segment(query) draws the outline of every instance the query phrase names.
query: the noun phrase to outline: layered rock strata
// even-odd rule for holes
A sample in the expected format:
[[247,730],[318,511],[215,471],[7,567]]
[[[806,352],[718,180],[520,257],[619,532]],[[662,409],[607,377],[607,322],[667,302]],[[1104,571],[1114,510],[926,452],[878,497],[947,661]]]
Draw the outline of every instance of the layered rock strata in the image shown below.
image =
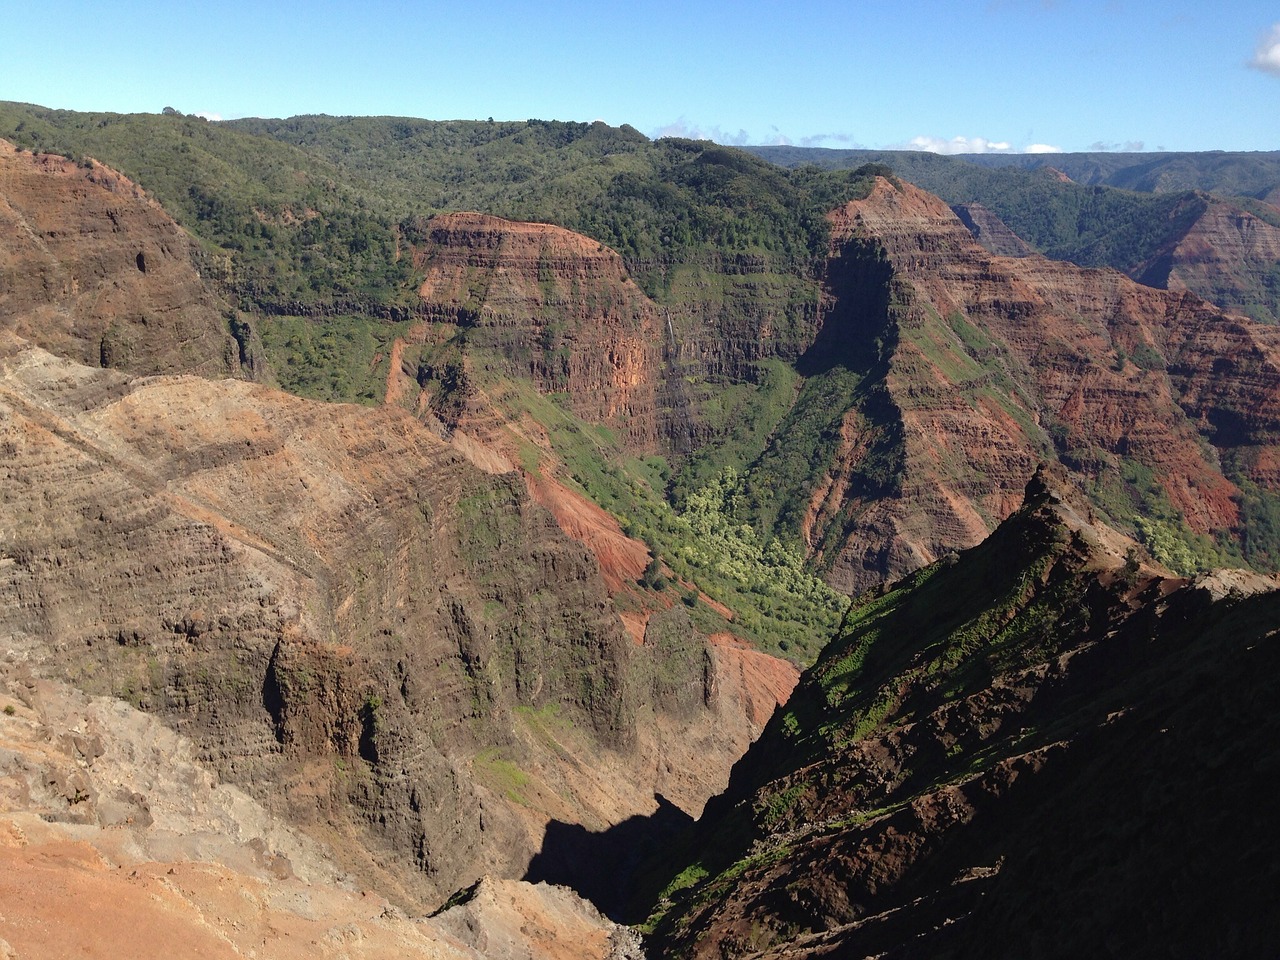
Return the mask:
[[[1194,532],[1233,533],[1237,522],[1236,487],[1222,474],[1218,456],[1246,449],[1256,480],[1271,485],[1280,383],[1280,330],[1221,312],[1190,293],[1154,291],[1110,270],[1087,270],[1037,257],[1003,258],[985,252],[943,202],[911,186],[881,179],[868,197],[832,213],[833,249],[821,331],[810,353],[810,365],[846,363],[864,374],[863,392],[875,400],[849,418],[845,462],[838,458],[816,497],[806,538],[830,566],[833,583],[856,589],[929,562],[953,548],[973,545],[1017,506],[1021,485],[1039,460],[1059,455],[1093,483],[1125,462],[1141,463]],[[870,445],[866,425],[890,433],[897,478],[880,496],[862,497],[850,479]]]
[[1188,290],[1226,309],[1273,322],[1280,320],[1280,227],[1230,203],[1216,198],[1205,198],[1203,211],[1186,231],[1174,237],[1146,264],[1131,274],[1142,283],[1170,290]]
[[760,688],[685,624],[669,635],[692,671],[693,700],[656,682],[660,648],[626,636],[592,556],[562,535],[548,512],[530,501],[516,475],[485,475],[402,410],[317,404],[243,382],[188,377],[139,379],[69,363],[9,337],[0,364],[0,487],[7,497],[0,552],[0,635],[42,673],[132,701],[190,737],[220,773],[333,848],[349,871],[411,908],[432,905],[484,872],[519,876],[553,820],[598,828],[654,810],[659,793],[695,814],[760,727]]
[[236,313],[203,281],[194,263],[199,252],[193,240],[139,187],[120,174],[91,160],[76,162],[57,155],[25,153],[0,140],[0,327],[80,363],[151,373],[187,371],[211,375],[239,374],[252,355],[248,331],[233,324]]
[[[588,422],[609,425],[637,449],[654,449],[660,430],[655,396],[662,377],[663,321],[653,303],[632,283],[616,253],[587,238],[555,226],[509,221],[483,214],[441,214],[428,223],[425,242],[414,250],[415,268],[425,275],[418,291],[429,319],[413,333],[418,345],[464,340],[469,353],[477,351],[504,364],[506,374],[531,381],[541,393],[565,394],[571,411]],[[462,420],[448,405],[466,401],[466,387],[454,381],[468,373],[429,350],[417,369],[392,370],[391,377],[407,376],[423,387],[432,382],[444,397],[435,412],[452,427]]]

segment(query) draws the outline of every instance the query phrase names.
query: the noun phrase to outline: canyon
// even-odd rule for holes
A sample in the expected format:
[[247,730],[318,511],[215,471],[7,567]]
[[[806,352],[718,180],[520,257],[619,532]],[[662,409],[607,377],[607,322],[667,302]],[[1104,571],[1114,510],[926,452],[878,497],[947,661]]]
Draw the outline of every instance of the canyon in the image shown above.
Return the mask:
[[[152,322],[134,251],[181,232],[142,195],[75,164],[10,152],[6,199],[25,224],[5,263],[53,262],[81,290],[80,269],[109,291],[129,291],[143,307],[119,310],[139,347],[89,367],[101,298],[72,299],[40,314],[39,335],[60,357],[32,343],[20,300],[7,301],[0,353],[5,503],[0,616],[8,660],[37,677],[60,677],[90,694],[116,696],[162,719],[191,741],[196,759],[310,837],[343,872],[417,913],[485,875],[520,877],[556,821],[598,830],[656,809],[658,797],[695,815],[795,679],[795,668],[697,633],[678,609],[648,615],[634,639],[612,604],[596,558],[566,535],[512,474],[488,474],[406,410],[308,402],[248,381],[184,375],[146,376],[161,359],[217,375],[244,369],[213,365],[235,341],[190,258],[176,271],[194,296],[170,304],[168,323]],[[61,213],[84,235],[104,237],[90,259],[57,261],[26,185],[52,182],[69,190],[77,205]],[[203,355],[186,353],[192,343],[218,344]]]
[[[859,176],[824,213],[820,258],[785,250],[624,254],[567,227],[450,209],[393,223],[395,267],[410,281],[393,305],[360,315],[366,300],[258,302],[234,283],[234,255],[178,225],[145,187],[95,160],[24,151],[0,140],[0,855],[6,863],[0,946],[25,957],[120,948],[92,934],[108,909],[134,919],[148,950],[184,936],[211,955],[517,957],[969,955],[991,942],[1086,946],[1188,943],[1207,953],[1262,947],[1275,831],[1249,802],[1273,761],[1275,586],[1271,573],[1203,567],[1280,561],[1266,518],[1280,487],[1280,330],[1259,312],[1279,250],[1266,220],[1216,199],[1143,278],[1044,259],[980,204],[953,207],[880,168]],[[297,318],[380,332],[366,372],[382,386],[362,404],[311,401],[280,390],[264,331]],[[727,150],[686,143],[699,177],[766,176]],[[1232,823],[1262,852],[1232,870]],[[326,216],[253,209],[262,229]],[[769,636],[794,625],[812,648]],[[693,547],[730,543],[710,564]],[[1115,904],[1145,904],[1131,923]]]
[[1032,255],[1010,258],[988,254],[944,203],[912,186],[881,178],[868,198],[833,212],[833,253],[823,325],[812,350],[844,358],[874,384],[874,398],[890,411],[875,414],[892,425],[901,479],[890,496],[860,498],[850,479],[866,449],[866,412],[846,414],[847,436],[806,521],[805,536],[815,549],[832,552],[831,580],[854,591],[935,560],[953,548],[974,545],[1017,506],[1021,486],[1039,461],[1057,458],[1071,467],[1079,483],[1106,498],[1105,486],[1134,464],[1151,474],[1155,486],[1194,535],[1229,535],[1237,528],[1239,491],[1219,464],[1240,462],[1243,479],[1271,485],[1280,342],[1276,327],[1225,313],[1192,294],[1146,288],[1113,271],[1084,269]]

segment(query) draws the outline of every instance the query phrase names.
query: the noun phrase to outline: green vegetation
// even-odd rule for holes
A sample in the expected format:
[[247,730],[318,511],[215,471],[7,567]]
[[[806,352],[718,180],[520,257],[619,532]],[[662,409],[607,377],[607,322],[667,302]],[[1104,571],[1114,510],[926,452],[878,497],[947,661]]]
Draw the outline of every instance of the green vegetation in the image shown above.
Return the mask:
[[528,805],[528,800],[523,791],[527,788],[530,782],[530,776],[504,755],[501,748],[490,748],[483,751],[472,760],[472,767],[477,782],[496,793],[504,795],[513,802],[522,805]]
[[1153,558],[1176,573],[1188,576],[1217,567],[1239,565],[1243,559],[1238,545],[1225,539],[1218,543],[1192,530],[1172,502],[1150,468],[1130,457],[1119,458],[1118,468],[1100,470],[1089,493],[1109,522],[1118,529],[1129,532],[1145,546]]
[[1224,463],[1227,474],[1241,490],[1240,513],[1241,546],[1244,559],[1257,569],[1273,572],[1280,570],[1280,495],[1250,480],[1241,463]]
[[317,116],[213,123],[191,116],[71,112],[0,102],[0,135],[21,147],[79,158],[91,156],[129,175],[158,198],[176,219],[207,243],[210,271],[239,294],[243,308],[298,313],[341,311],[393,318],[406,315],[415,301],[410,244],[421,243],[427,216],[449,210],[480,210],[509,218],[555,223],[585,234],[619,251],[648,290],[660,297],[671,267],[699,256],[763,255],[776,259],[784,273],[805,274],[826,249],[826,209],[866,190],[866,177],[855,171],[791,173],[741,151],[703,141],[649,140],[630,127],[540,120],[506,123]]
[[[1185,230],[1203,211],[1207,201],[1194,190],[1216,188],[1200,184],[1218,182],[1200,178],[1195,185],[1168,187],[1160,194],[1137,192],[1141,182],[1124,182],[1109,186],[1080,182],[1064,182],[1047,170],[1019,168],[1009,164],[995,170],[975,157],[957,158],[903,151],[815,150],[751,147],[755,154],[786,165],[806,164],[828,169],[845,169],[873,163],[887,164],[900,176],[953,204],[980,203],[997,214],[1016,234],[1047,256],[1089,266],[1110,266],[1128,273],[1152,260],[1164,242]],[[1055,165],[1062,159],[1057,155],[1048,162]],[[1273,160],[1269,175],[1276,175]],[[1226,195],[1242,192],[1228,189]]]
[[[805,569],[802,556],[773,537],[761,537],[746,517],[742,476],[728,466],[697,489],[687,492],[677,507],[668,502],[663,481],[669,470],[661,459],[631,457],[607,428],[588,426],[566,408],[566,397],[539,394],[528,382],[496,377],[483,381],[487,395],[505,414],[530,416],[546,430],[556,456],[565,464],[570,482],[619,519],[625,533],[649,543],[655,556],[666,562],[675,575],[675,584],[653,563],[641,581],[653,590],[679,588],[696,626],[701,632],[731,631],[764,649],[805,663],[810,662],[833,633],[847,600]],[[729,623],[688,592],[691,585],[735,613]],[[477,516],[480,528],[472,537],[485,537],[479,510],[466,509]]]
[[262,326],[262,339],[267,359],[281,387],[300,396],[321,400],[377,404],[385,395],[390,347],[394,338],[404,334],[406,323],[384,323],[358,314],[333,317],[300,317],[278,316]]

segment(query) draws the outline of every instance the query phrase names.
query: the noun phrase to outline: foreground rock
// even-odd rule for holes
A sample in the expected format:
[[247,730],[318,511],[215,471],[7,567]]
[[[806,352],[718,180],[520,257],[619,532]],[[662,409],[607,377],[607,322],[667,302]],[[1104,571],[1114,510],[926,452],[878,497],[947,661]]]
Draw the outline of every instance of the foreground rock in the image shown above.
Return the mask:
[[671,957],[1015,957],[1118,955],[1256,956],[1267,953],[1280,930],[1269,900],[1280,861],[1280,834],[1268,807],[1270,773],[1277,765],[1280,597],[1273,579],[1232,571],[1188,582],[1141,563],[1132,545],[1099,523],[1060,475],[1042,473],[1027,487],[1026,503],[980,546],[865,596],[782,712],[737,768],[729,792],[708,806],[697,841],[669,879],[654,919],[659,952]]
[[88,697],[66,685],[36,678],[23,664],[10,661],[0,666],[0,827],[0,954],[25,958],[98,957],[170,957],[179,943],[183,956],[279,958],[379,958],[597,960],[641,957],[635,935],[611,924],[567,890],[512,882],[486,882],[484,907],[456,906],[435,920],[412,920],[392,904],[337,872],[329,852],[281,822],[239,789],[221,782],[197,760],[191,743],[120,700]]

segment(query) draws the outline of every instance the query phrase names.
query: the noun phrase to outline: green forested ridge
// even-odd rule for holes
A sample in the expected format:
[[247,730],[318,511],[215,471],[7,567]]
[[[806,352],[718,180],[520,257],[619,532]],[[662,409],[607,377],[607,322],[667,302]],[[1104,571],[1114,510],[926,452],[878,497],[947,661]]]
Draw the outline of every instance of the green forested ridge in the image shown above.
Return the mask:
[[1207,191],[1221,196],[1262,199],[1274,195],[1280,183],[1280,151],[1237,152],[1221,151],[1185,152],[1095,152],[1032,154],[967,154],[948,156],[907,151],[880,151],[860,149],[805,148],[790,146],[762,146],[743,148],[786,167],[812,165],[827,169],[858,166],[870,162],[886,162],[912,180],[907,168],[924,180],[956,167],[978,166],[991,170],[1041,171],[1045,168],[1061,171],[1078,184],[1107,186],[1142,192]]
[[245,307],[298,313],[323,302],[363,312],[412,303],[408,261],[397,258],[397,219],[392,208],[362,179],[298,148],[192,117],[140,114],[81,113],[0,102],[0,136],[26,149],[58,153],[77,159],[92,157],[126,174],[154,195],[170,213],[204,243],[209,255],[207,270],[239,295]]
[[472,209],[514,219],[553,223],[583,233],[620,251],[650,293],[661,297],[669,270],[686,259],[754,255],[775,261],[782,273],[808,274],[825,248],[827,208],[864,190],[866,178],[854,172],[789,172],[737,150],[703,142],[670,139],[653,142],[629,127],[539,120],[499,123],[378,118],[306,117],[214,123],[183,115],[83,113],[6,102],[0,105],[0,135],[23,148],[98,159],[136,180],[210,247],[212,268],[251,307],[286,313],[309,313],[316,304],[384,315],[412,304],[411,267],[400,246],[430,214]]
[[1077,183],[1109,186],[1145,192],[1207,191],[1226,197],[1264,198],[1274,193],[1280,180],[1280,151],[1236,152],[1227,151],[1179,152],[1156,151],[1139,153],[1103,152],[1004,155],[990,154],[966,156],[967,161],[992,168],[1015,167],[1032,170],[1047,166],[1060,170]]

